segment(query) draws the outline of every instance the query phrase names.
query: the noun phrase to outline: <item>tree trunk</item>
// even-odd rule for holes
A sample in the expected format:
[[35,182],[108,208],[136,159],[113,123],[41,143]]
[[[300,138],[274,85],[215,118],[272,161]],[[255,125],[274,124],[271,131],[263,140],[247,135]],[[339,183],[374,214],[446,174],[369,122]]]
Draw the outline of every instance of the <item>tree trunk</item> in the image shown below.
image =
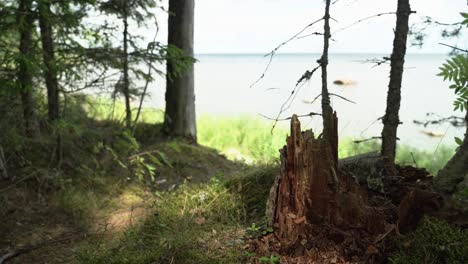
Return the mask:
[[39,136],[40,132],[38,120],[37,121],[36,106],[33,90],[33,79],[30,66],[32,63],[32,34],[34,26],[34,18],[31,11],[32,1],[30,0],[21,0],[19,4],[17,20],[18,21],[20,36],[20,44],[19,48],[20,54],[19,65],[19,69],[17,77],[17,81],[21,96],[23,111],[24,126],[26,135],[31,138],[35,138]]
[[55,59],[54,52],[54,47],[52,26],[50,22],[52,14],[50,8],[50,2],[42,0],[38,1],[39,15],[39,20],[41,36],[43,54],[43,58],[45,67],[44,72],[44,76],[46,83],[47,90],[48,108],[48,115],[50,121],[55,121],[60,118],[59,109],[59,87],[58,83]]
[[464,139],[462,143],[459,147],[455,154],[448,162],[438,173],[434,180],[435,185],[436,189],[442,192],[449,193],[453,193],[459,183],[463,181],[468,174],[468,110],[465,117],[466,125],[466,130]]
[[336,165],[338,140],[336,112],[329,121],[333,128],[329,138],[332,142],[319,138],[315,138],[311,130],[301,132],[300,123],[296,115],[293,116],[291,123],[291,133],[287,140],[287,144],[281,151],[281,170],[270,193],[268,214],[272,221],[276,236],[281,243],[283,252],[290,253],[306,241],[313,239],[313,235],[319,225],[343,227],[359,226],[375,234],[383,229],[383,220],[373,213],[366,212],[366,199],[365,194],[351,176],[338,169]]
[[404,62],[406,51],[407,38],[409,29],[408,22],[411,11],[409,0],[398,0],[397,17],[393,49],[391,57],[391,64],[390,79],[387,97],[387,106],[385,115],[383,119],[382,142],[382,147],[381,152],[382,156],[386,158],[388,162],[394,164],[395,159],[397,135],[397,128],[400,123],[399,117],[399,113],[401,98],[401,89],[404,66]]
[[[60,119],[59,90],[59,85],[57,77],[57,68],[54,52],[54,43],[52,25],[49,20],[52,18],[52,13],[50,9],[50,2],[42,0],[38,1],[39,17],[39,21],[41,36],[43,58],[45,67],[44,72],[44,76],[47,90],[48,108],[48,114],[49,120],[53,123]],[[55,156],[55,161],[59,166],[63,157],[62,148],[62,139],[59,131],[57,130]]]
[[333,130],[332,124],[328,121],[332,120],[333,110],[330,104],[330,98],[328,90],[327,81],[327,70],[328,60],[329,40],[331,36],[330,29],[329,21],[330,17],[330,4],[331,0],[326,0],[325,3],[324,28],[324,44],[322,56],[320,60],[321,68],[322,76],[321,74],[322,82],[322,99],[321,106],[322,104],[323,127],[323,136],[325,140],[330,141],[331,139],[329,138]]
[[[164,125],[164,130],[169,136],[184,137],[196,142],[197,133],[196,128],[195,100],[194,85],[194,72],[193,65],[182,74],[176,77],[176,61],[173,59],[168,59],[167,64],[167,75],[166,80],[167,84],[166,93],[166,107]],[[169,23],[168,44],[173,45],[181,49],[188,56],[193,56],[194,18],[194,0],[169,0]]]
[[123,18],[124,27],[123,38],[124,51],[123,66],[123,92],[125,100],[126,122],[125,124],[127,129],[130,129],[132,124],[132,115],[130,103],[129,75],[128,58],[128,13],[127,15],[128,10],[128,6],[127,2],[125,2]]

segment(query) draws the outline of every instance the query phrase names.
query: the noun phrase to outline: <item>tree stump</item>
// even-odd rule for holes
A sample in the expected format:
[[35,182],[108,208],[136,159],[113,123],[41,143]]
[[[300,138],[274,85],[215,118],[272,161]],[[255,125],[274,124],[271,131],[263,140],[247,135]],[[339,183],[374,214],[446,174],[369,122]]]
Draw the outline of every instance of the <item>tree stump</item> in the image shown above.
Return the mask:
[[291,119],[291,133],[287,140],[287,144],[280,150],[281,160],[281,170],[271,190],[267,212],[272,221],[276,238],[280,241],[282,251],[292,250],[312,239],[314,231],[319,226],[332,226],[347,229],[345,227],[362,228],[374,233],[380,232],[384,227],[384,221],[366,208],[367,198],[365,193],[350,175],[345,173],[338,169],[338,144],[337,121],[336,113],[331,116],[333,127],[328,139],[319,137],[315,138],[311,130],[301,132],[300,122],[295,114]]

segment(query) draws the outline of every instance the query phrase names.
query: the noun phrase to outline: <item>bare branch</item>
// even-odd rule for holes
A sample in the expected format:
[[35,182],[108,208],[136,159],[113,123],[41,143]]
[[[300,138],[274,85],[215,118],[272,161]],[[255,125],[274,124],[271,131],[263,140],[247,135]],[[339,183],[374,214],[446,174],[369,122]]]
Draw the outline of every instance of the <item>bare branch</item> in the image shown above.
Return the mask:
[[365,63],[370,63],[375,64],[372,68],[377,67],[383,64],[388,64],[390,62],[391,58],[389,57],[383,57],[381,58],[377,58],[362,60],[356,60],[356,62]]
[[433,120],[423,121],[413,120],[413,123],[419,125],[426,127],[430,125],[439,125],[446,122],[449,122],[452,126],[457,127],[462,127],[466,125],[467,125],[464,118],[463,117],[451,116],[449,117],[447,117]]
[[357,144],[370,141],[372,140],[381,139],[383,138],[379,136],[375,136],[377,137],[373,137],[366,139],[362,140],[358,140],[352,142],[356,144]]
[[[269,120],[274,120],[275,122],[282,121],[287,121],[292,119],[292,117],[282,118],[284,119],[273,118],[266,116],[262,114],[258,114],[261,116]],[[310,112],[310,113],[302,115],[297,115],[297,117],[309,117],[316,116],[320,116],[323,114],[312,112]]]
[[468,50],[459,48],[454,46],[442,43],[438,43],[441,45],[449,47],[455,50],[461,51],[467,53],[468,53]]
[[276,54],[278,50],[287,44],[295,39],[305,31],[317,23],[323,20],[325,18],[321,18],[309,24],[297,33],[287,40],[283,42],[276,47],[269,53],[263,56],[265,57],[269,57],[269,60],[266,67],[261,75],[254,83],[250,85],[250,89],[251,88],[261,81],[265,76],[272,62],[273,58]]
[[385,15],[396,15],[396,12],[383,12],[385,13],[380,13],[375,15],[369,16],[358,20],[349,25],[339,29],[334,32],[333,32],[332,36],[333,35],[339,32],[343,31],[356,25],[365,21],[378,17]]
[[[357,103],[342,96],[337,94],[331,93],[329,93],[329,95],[334,96],[351,103],[356,104],[357,104]],[[308,104],[313,104],[316,100],[322,96],[322,94],[317,95],[312,101],[309,101],[303,100],[303,103]]]

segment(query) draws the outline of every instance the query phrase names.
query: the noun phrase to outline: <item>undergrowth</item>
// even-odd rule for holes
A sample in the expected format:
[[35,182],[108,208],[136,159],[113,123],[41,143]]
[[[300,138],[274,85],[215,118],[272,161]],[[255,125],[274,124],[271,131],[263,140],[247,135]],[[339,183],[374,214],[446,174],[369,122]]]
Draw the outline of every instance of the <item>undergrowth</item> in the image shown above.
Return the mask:
[[416,231],[400,239],[399,244],[399,251],[390,258],[390,263],[395,264],[414,264],[425,263],[429,264],[444,263],[459,264],[468,263],[468,231],[456,228],[443,221],[433,218],[426,217],[420,223]]

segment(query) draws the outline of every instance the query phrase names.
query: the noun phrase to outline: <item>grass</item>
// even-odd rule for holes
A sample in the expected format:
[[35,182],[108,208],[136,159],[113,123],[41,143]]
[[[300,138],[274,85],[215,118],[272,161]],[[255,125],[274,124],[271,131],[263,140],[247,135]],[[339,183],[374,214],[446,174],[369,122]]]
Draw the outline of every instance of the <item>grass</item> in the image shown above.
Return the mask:
[[[258,164],[272,162],[278,159],[279,155],[278,150],[284,145],[286,136],[289,131],[287,126],[277,126],[273,132],[271,130],[273,123],[259,118],[245,115],[239,116],[217,116],[205,114],[200,116],[197,121],[198,137],[198,141],[202,145],[216,149],[231,159],[245,162],[249,164]],[[454,148],[447,146],[440,146],[436,152],[426,151],[405,145],[398,145],[396,159],[399,164],[416,166],[421,168],[425,168],[434,175],[438,170],[442,168],[454,153]],[[117,120],[123,120],[124,114],[123,104],[119,103],[115,103],[115,108],[112,112],[112,104],[106,100],[98,98],[91,102],[92,107],[87,107],[90,117],[98,119],[105,119],[110,117],[108,113],[114,113],[112,116]],[[345,138],[340,141],[339,148],[339,157],[343,158],[367,152],[380,150],[380,145],[378,141],[370,141],[358,144],[353,143],[353,139],[349,138]],[[147,123],[161,123],[163,120],[163,111],[156,109],[147,108],[142,111],[140,121]]]
[[260,215],[252,205],[262,208],[267,194],[262,192],[255,197],[246,198],[246,190],[249,194],[252,189],[267,189],[259,179],[273,179],[274,175],[260,169],[253,170],[240,180],[232,180],[227,184],[215,178],[208,184],[192,186],[184,185],[175,191],[162,193],[158,195],[154,202],[154,216],[149,218],[141,225],[129,229],[126,234],[114,247],[104,248],[97,244],[90,243],[82,250],[77,259],[79,263],[172,263],[202,264],[207,263],[244,263],[245,253],[242,247],[244,243],[245,227],[252,223],[252,215]]

